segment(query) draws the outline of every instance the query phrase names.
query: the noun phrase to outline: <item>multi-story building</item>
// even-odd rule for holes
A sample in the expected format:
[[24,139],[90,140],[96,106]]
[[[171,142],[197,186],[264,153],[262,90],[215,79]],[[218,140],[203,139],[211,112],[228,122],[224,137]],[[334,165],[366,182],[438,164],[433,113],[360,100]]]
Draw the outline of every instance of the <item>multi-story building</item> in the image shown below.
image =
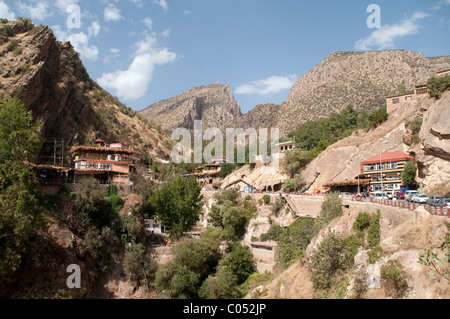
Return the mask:
[[85,177],[94,177],[102,184],[120,184],[131,185],[130,173],[134,172],[136,167],[139,163],[141,154],[140,150],[131,148],[124,144],[119,143],[113,144],[107,144],[97,139],[97,146],[93,147],[89,146],[80,146],[74,147],[70,150],[74,155],[74,169],[71,170],[72,176],[68,177],[76,182]]
[[400,192],[400,187],[402,183],[401,177],[401,173],[407,161],[414,161],[413,157],[400,151],[393,152],[381,153],[361,162],[361,174],[364,179],[369,179],[369,191],[372,193],[377,191],[392,192],[390,191]]

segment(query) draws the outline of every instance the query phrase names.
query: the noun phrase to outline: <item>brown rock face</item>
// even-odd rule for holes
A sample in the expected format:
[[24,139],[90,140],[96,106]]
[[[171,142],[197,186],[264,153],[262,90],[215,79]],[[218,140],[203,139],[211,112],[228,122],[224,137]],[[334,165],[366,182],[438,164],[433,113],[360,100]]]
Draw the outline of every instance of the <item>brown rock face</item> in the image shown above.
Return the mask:
[[389,50],[385,51],[353,52],[336,52],[327,57],[309,72],[299,78],[292,88],[286,101],[280,105],[270,104],[260,105],[243,115],[228,86],[216,83],[209,86],[191,89],[176,97],[153,104],[141,112],[142,116],[154,119],[165,129],[171,130],[177,127],[192,127],[193,120],[201,118],[207,127],[279,128],[281,133],[287,134],[299,124],[329,116],[333,113],[338,113],[351,104],[355,109],[370,112],[383,106],[387,96],[399,93],[400,85],[403,81],[406,91],[413,90],[415,85],[423,84],[438,71],[450,68],[450,56],[431,58],[427,58],[421,54],[406,50]]
[[64,140],[66,147],[76,144],[88,143],[99,137],[109,142],[122,142],[141,149],[156,157],[162,158],[171,153],[167,148],[170,144],[169,139],[157,126],[135,114],[135,112],[121,103],[104,90],[90,78],[78,55],[69,42],[65,43],[58,42],[50,28],[43,26],[35,26],[29,21],[25,19],[0,23],[0,28],[7,28],[8,32],[4,32],[0,37],[0,96],[12,95],[20,99],[27,108],[32,111],[33,117],[43,123],[43,139],[53,139]]
[[222,130],[228,127],[232,128],[241,115],[240,107],[235,99],[231,90],[228,85],[216,83],[207,86],[193,88],[173,98],[161,101],[150,106],[139,113],[144,117],[152,119],[159,124],[163,128],[170,131],[176,128],[184,128],[193,129],[195,120],[202,120],[203,124],[203,129],[208,128],[218,128]]

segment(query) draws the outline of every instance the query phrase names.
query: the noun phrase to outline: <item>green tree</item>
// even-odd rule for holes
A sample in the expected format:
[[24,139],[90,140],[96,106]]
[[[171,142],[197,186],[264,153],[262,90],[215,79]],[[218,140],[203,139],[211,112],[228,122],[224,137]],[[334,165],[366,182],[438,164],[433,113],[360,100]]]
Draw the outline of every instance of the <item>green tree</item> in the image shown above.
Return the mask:
[[9,97],[4,100],[0,98],[0,282],[7,282],[13,280],[14,275],[26,261],[36,261],[39,251],[38,237],[40,233],[45,232],[45,221],[42,209],[37,198],[36,189],[38,185],[36,174],[31,167],[22,163],[27,158],[31,160],[36,157],[42,145],[42,141],[39,137],[41,125],[33,122],[32,114],[26,110],[19,100]]
[[416,184],[416,180],[415,179],[416,177],[417,167],[414,161],[407,161],[405,165],[403,170],[401,173],[401,177],[404,184],[411,186]]
[[157,270],[155,278],[155,286],[158,292],[169,298],[198,298],[198,292],[204,280],[213,273],[221,256],[220,247],[223,237],[222,229],[211,229],[206,232],[200,240],[192,239],[185,239],[173,247],[171,260]]
[[335,192],[331,192],[333,193],[327,193],[325,196],[324,202],[322,204],[320,214],[320,218],[326,223],[341,215],[342,209],[341,210],[342,204],[342,200],[343,199],[339,198],[339,193]]
[[140,243],[129,246],[126,246],[125,250],[124,261],[124,267],[125,271],[129,274],[130,278],[138,282],[145,281],[147,287],[153,282],[157,268],[156,262],[150,257],[146,253],[144,245]]
[[309,262],[309,266],[314,289],[318,291],[325,292],[330,289],[333,283],[338,277],[342,273],[353,265],[354,251],[351,246],[347,244],[346,240],[342,240],[332,235],[328,235],[322,242],[317,250],[312,255]]
[[369,122],[369,127],[367,128],[372,128],[376,127],[380,124],[387,120],[388,116],[387,109],[386,111],[386,106],[383,107],[371,113],[368,118]]
[[293,191],[295,192],[299,190],[306,185],[306,181],[305,180],[301,174],[297,174],[292,178],[287,180],[284,185],[285,188],[289,189],[289,191]]
[[36,157],[41,149],[43,141],[40,136],[42,125],[33,121],[32,112],[26,110],[25,106],[17,99],[9,96],[4,100],[0,98],[0,163],[3,163],[8,160],[21,162],[27,159],[31,161]]
[[247,247],[244,247],[240,244],[233,244],[229,252],[221,259],[219,263],[219,267],[225,267],[231,270],[231,271],[237,278],[237,284],[241,284],[256,270],[255,265],[253,261],[253,257],[251,253]]
[[80,181],[80,188],[76,195],[74,209],[78,214],[82,223],[86,225],[93,225],[100,228],[107,225],[112,220],[113,216],[110,205],[107,200],[104,189],[102,190],[97,180],[93,178],[87,178]]
[[241,297],[241,294],[239,290],[237,277],[230,268],[226,267],[220,267],[215,275],[210,275],[203,283],[199,290],[199,297],[203,299],[237,299]]
[[450,75],[444,75],[446,76],[438,77],[433,77],[428,80],[427,86],[429,91],[430,97],[438,99],[441,97],[444,92],[450,89]]
[[188,231],[193,224],[198,221],[200,215],[202,210],[202,198],[200,186],[194,178],[184,178],[179,175],[168,180],[149,197],[148,202],[152,209],[153,215],[167,227],[172,237],[177,238],[181,236],[184,232]]

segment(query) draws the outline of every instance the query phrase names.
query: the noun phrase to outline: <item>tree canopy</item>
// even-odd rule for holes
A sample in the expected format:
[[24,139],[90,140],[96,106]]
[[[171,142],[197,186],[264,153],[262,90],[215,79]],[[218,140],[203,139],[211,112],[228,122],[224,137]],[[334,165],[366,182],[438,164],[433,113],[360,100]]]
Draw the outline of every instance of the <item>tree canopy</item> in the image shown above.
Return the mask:
[[202,211],[202,202],[201,187],[194,178],[184,178],[179,175],[168,180],[159,188],[155,190],[153,194],[149,196],[148,203],[150,207],[151,214],[163,224],[167,227],[171,236],[177,238],[190,229],[193,224],[197,222]]

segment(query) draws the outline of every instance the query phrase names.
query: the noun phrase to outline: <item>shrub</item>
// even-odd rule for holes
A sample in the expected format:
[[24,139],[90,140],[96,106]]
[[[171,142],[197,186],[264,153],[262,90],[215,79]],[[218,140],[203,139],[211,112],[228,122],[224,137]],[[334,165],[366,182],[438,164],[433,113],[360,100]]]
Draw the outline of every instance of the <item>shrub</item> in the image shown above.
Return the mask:
[[409,129],[411,130],[413,134],[415,134],[419,133],[423,122],[423,118],[419,117],[417,118],[416,118],[412,121],[411,121],[409,125]]
[[261,235],[260,239],[262,240],[260,241],[269,241],[273,240],[274,241],[278,241],[281,235],[284,230],[284,228],[279,225],[275,224],[273,226],[272,224],[267,233]]
[[446,76],[438,77],[433,77],[428,80],[427,86],[429,90],[430,97],[438,99],[441,97],[442,93],[450,89],[450,75],[444,75]]
[[371,247],[375,247],[379,245],[380,243],[380,225],[379,221],[380,217],[380,213],[378,212],[379,213],[375,214],[371,217],[370,224],[368,232],[368,236],[367,240],[369,244]]
[[370,226],[370,217],[368,213],[364,212],[360,212],[354,222],[353,227],[354,230],[362,231]]
[[326,223],[341,215],[341,212],[342,200],[337,192],[333,192],[335,193],[327,193],[321,207],[320,216],[321,219]]
[[276,239],[279,245],[279,262],[286,266],[298,258],[304,256],[304,251],[310,243],[312,238],[317,234],[320,228],[320,225],[316,223],[314,219],[310,218],[300,218],[279,234]]
[[19,43],[19,40],[14,39],[12,40],[11,40],[9,44],[8,44],[6,48],[8,52],[14,51],[17,47]]
[[400,296],[405,292],[408,287],[408,281],[407,283],[408,276],[403,267],[401,263],[397,260],[389,260],[387,264],[383,265],[380,270],[381,279],[385,281],[386,288],[386,292],[390,295],[394,297]]
[[265,205],[269,204],[271,199],[269,195],[265,194],[262,198],[263,201]]
[[142,244],[135,244],[126,247],[125,251],[124,260],[124,268],[132,280],[135,280],[139,283],[144,280],[147,286],[147,288],[154,279],[156,270],[157,270],[157,265],[155,261],[146,255],[145,248]]
[[408,161],[405,165],[403,170],[401,173],[401,177],[404,184],[409,185],[414,185],[416,182],[415,178],[416,178],[417,167],[414,161]]
[[309,266],[311,273],[311,279],[315,290],[323,292],[331,288],[334,279],[353,264],[353,259],[354,255],[352,249],[347,245],[346,241],[341,240],[333,235],[330,235],[324,239],[318,249],[313,254],[310,259]]
[[280,211],[285,205],[284,199],[280,198],[277,198],[271,205],[272,212],[276,214],[280,212]]

